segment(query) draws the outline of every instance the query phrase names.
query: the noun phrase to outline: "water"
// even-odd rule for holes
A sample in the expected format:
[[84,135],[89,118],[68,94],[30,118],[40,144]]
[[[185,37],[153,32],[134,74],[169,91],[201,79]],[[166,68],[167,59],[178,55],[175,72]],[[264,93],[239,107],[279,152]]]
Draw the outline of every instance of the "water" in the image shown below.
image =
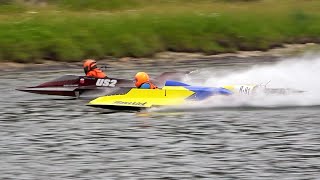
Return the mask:
[[0,102],[0,179],[170,179],[319,179],[320,175],[320,100],[318,83],[320,58],[316,55],[311,57],[300,57],[279,62],[269,59],[252,58],[248,63],[246,59],[229,59],[227,65],[220,61],[188,61],[180,62],[175,65],[153,64],[142,64],[134,63],[127,65],[119,63],[109,69],[109,76],[130,78],[139,70],[147,70],[153,77],[163,71],[182,70],[197,70],[184,81],[192,84],[209,85],[217,85],[225,82],[230,83],[266,83],[271,80],[268,86],[281,86],[298,88],[308,92],[304,97],[299,95],[284,97],[260,97],[241,99],[210,99],[195,105],[188,105],[176,108],[156,108],[142,112],[119,112],[93,108],[86,106],[87,100],[77,100],[59,97],[36,95],[15,91],[15,87],[34,85],[53,79],[63,74],[82,74],[81,69],[46,70],[38,71],[24,71],[1,73],[0,82],[0,91],[2,95]]

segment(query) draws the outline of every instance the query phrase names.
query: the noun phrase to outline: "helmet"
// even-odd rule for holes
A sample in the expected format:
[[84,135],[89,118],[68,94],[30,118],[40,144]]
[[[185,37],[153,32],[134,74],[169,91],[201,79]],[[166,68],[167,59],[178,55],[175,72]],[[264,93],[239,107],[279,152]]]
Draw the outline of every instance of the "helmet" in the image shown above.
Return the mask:
[[95,65],[97,64],[95,60],[91,59],[88,59],[84,61],[83,66],[85,73],[88,74],[86,73],[98,67]]
[[139,87],[144,83],[149,81],[149,77],[147,73],[143,72],[138,72],[135,76],[135,82],[136,80],[135,85],[137,87]]

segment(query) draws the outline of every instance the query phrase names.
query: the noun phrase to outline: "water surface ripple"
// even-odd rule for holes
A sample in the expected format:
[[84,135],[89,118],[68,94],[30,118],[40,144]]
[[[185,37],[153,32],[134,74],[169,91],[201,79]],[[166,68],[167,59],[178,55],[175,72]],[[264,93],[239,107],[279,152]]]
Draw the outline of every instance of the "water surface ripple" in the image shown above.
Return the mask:
[[[117,112],[93,108],[84,105],[89,101],[49,96],[34,95],[15,91],[15,87],[35,85],[66,73],[81,74],[81,70],[73,70],[69,69],[58,72],[54,70],[42,71],[25,71],[0,74],[0,89],[2,96],[0,100],[0,179],[139,179],[286,179],[290,180],[299,179],[320,179],[320,115],[318,106],[311,107],[275,108],[270,109],[258,108],[213,108],[202,111],[138,112]],[[110,69],[110,73],[116,76],[131,77],[140,69],[136,67],[115,67]],[[178,67],[153,68],[149,66],[145,69],[156,75],[160,71],[172,71]],[[182,70],[189,70],[195,67],[186,63]],[[233,70],[234,66],[223,66],[219,68]],[[242,68],[251,65],[245,63]]]

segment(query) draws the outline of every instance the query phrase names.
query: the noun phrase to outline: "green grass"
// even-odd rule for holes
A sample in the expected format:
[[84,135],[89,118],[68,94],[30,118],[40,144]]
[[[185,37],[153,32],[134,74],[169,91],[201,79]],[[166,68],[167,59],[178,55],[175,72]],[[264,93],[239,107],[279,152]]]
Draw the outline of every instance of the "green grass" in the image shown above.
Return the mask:
[[127,56],[136,57],[151,56],[158,52],[169,50],[179,52],[201,52],[209,54],[232,52],[239,50],[265,50],[285,43],[320,42],[320,13],[316,7],[320,6],[320,2],[314,1],[286,0],[279,2],[275,0],[267,0],[238,2],[223,0],[200,0],[196,1],[178,0],[112,0],[108,1],[100,0],[52,0],[45,6],[16,3],[0,5],[0,61],[33,62],[43,59],[50,59],[60,61],[79,61],[85,58],[123,57]]

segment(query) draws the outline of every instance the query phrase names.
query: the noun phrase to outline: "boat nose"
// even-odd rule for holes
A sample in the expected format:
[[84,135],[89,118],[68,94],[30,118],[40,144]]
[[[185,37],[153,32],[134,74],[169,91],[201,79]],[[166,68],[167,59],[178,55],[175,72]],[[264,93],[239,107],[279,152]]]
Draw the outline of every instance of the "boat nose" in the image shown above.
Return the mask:
[[14,90],[26,92],[30,92],[32,90],[30,88],[24,87],[19,87],[21,88],[17,88]]

